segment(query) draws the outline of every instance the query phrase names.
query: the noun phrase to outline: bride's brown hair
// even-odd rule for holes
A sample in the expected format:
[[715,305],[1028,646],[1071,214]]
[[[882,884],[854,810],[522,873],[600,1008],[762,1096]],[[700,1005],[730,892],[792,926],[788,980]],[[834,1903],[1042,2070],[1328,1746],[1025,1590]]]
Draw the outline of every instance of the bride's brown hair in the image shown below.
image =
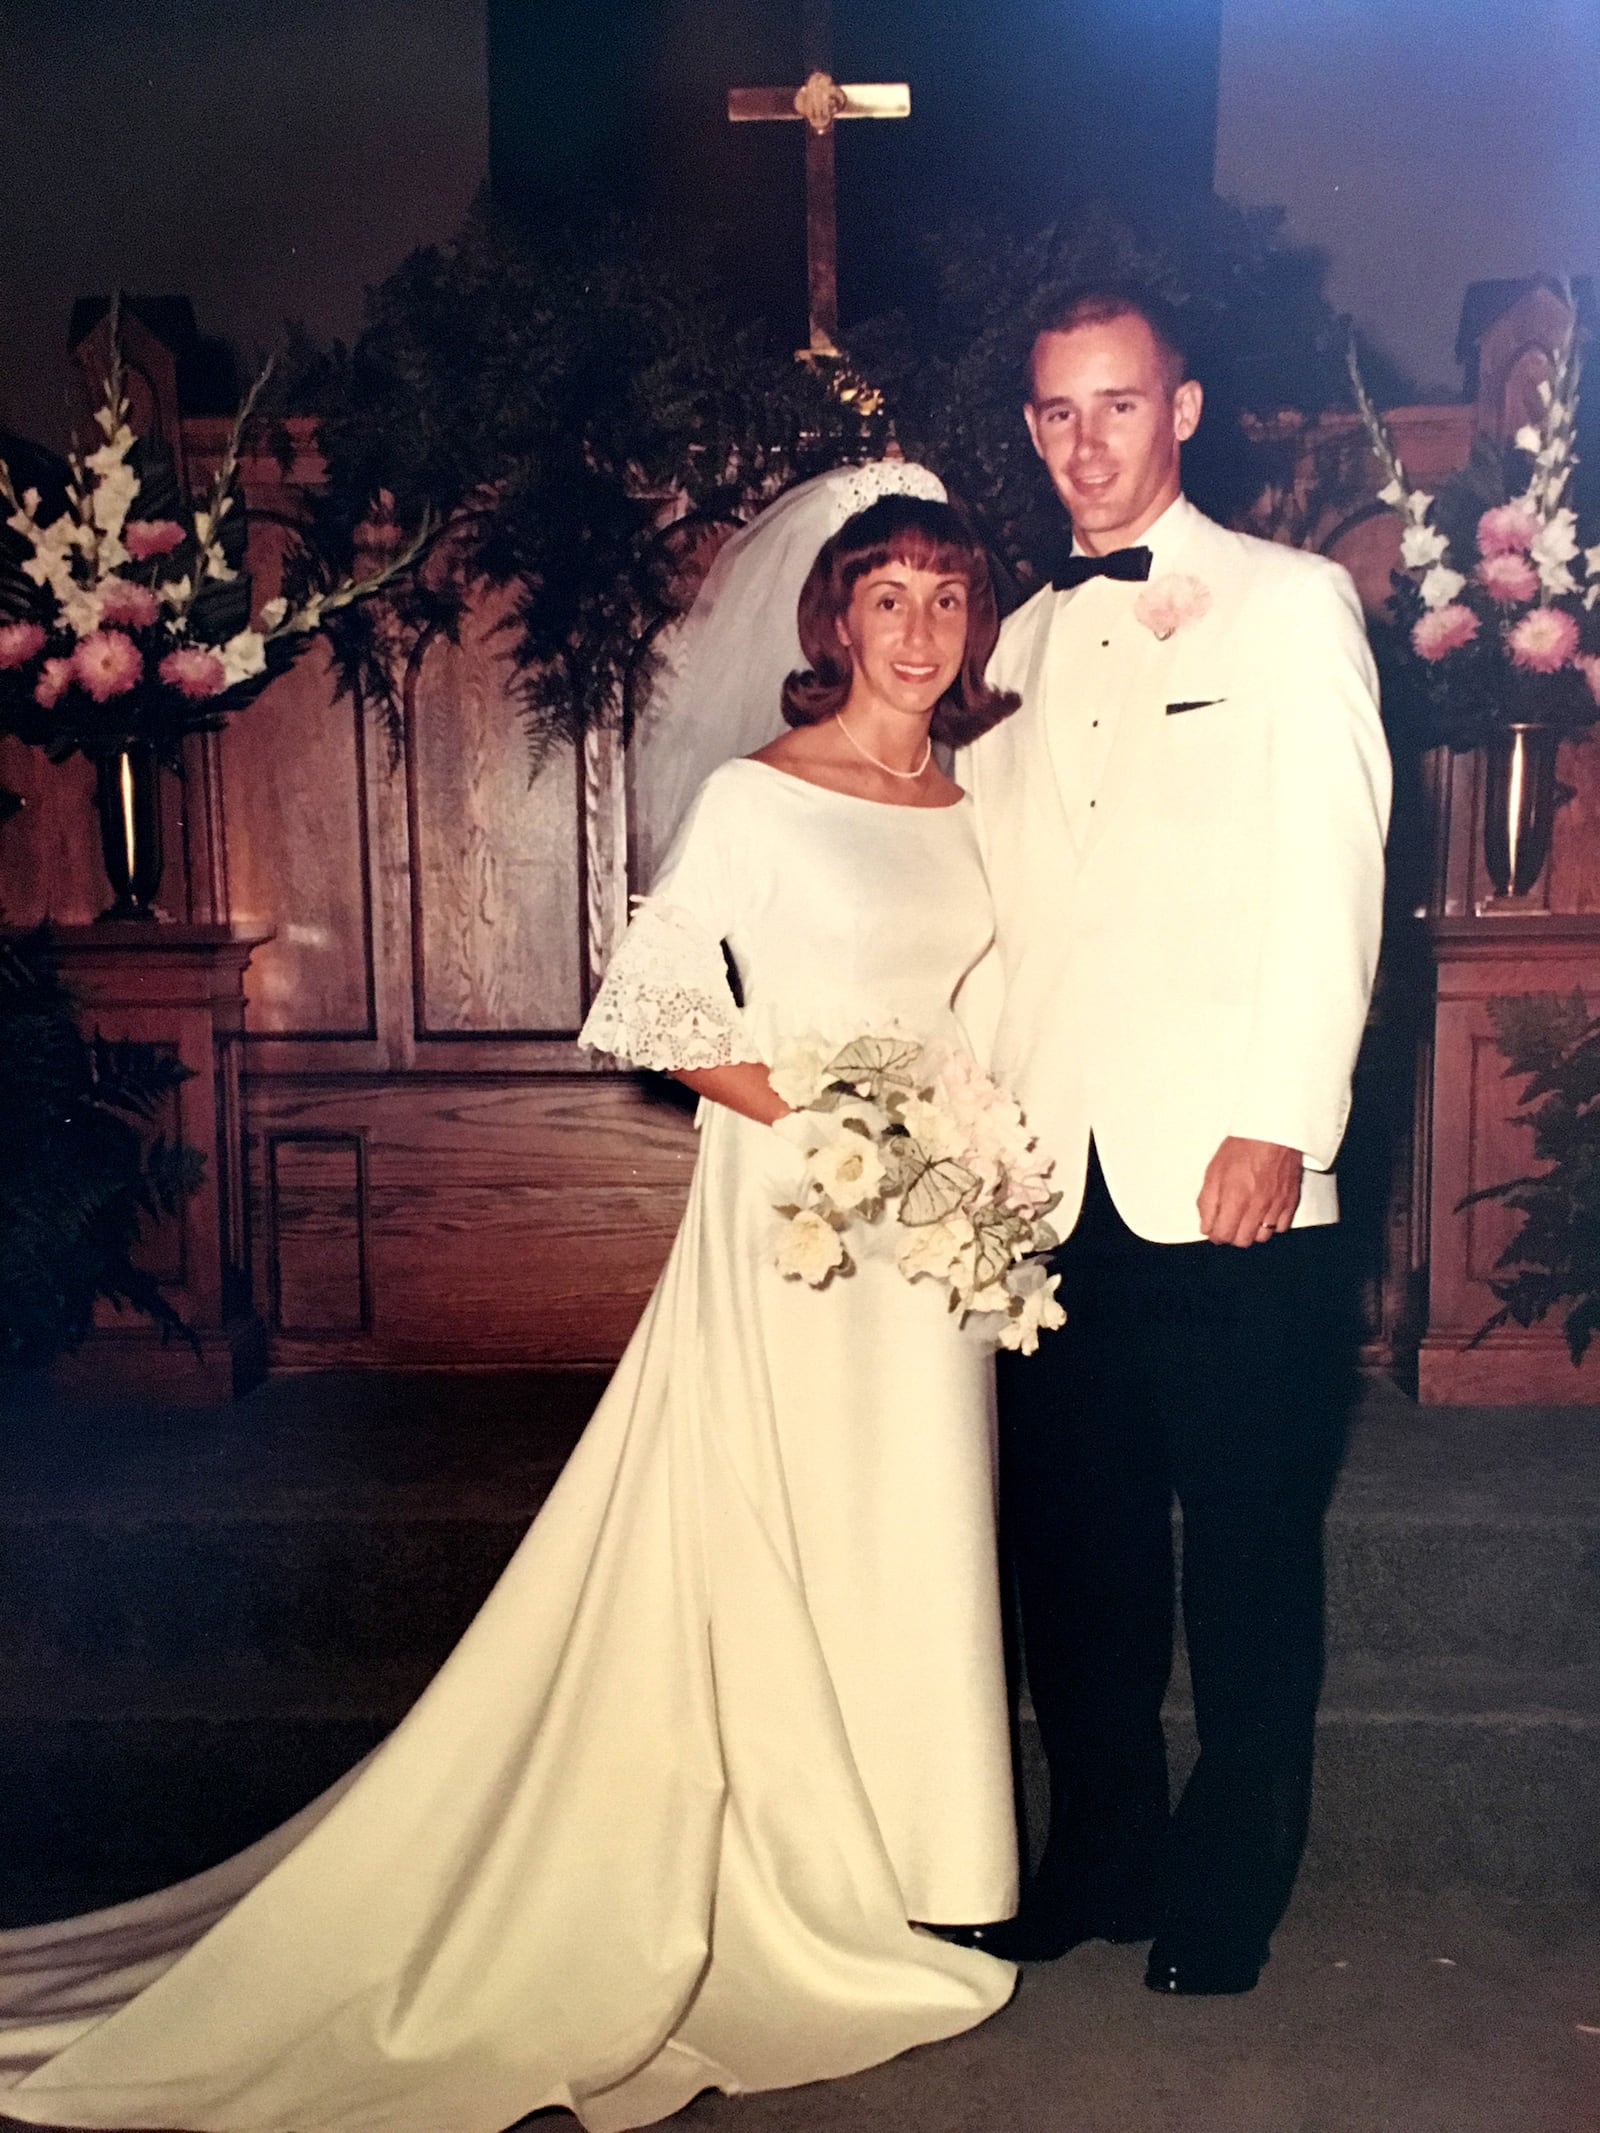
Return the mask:
[[838,712],[849,697],[854,664],[837,631],[859,580],[893,560],[909,568],[962,577],[968,592],[967,637],[961,670],[934,710],[930,731],[932,740],[953,747],[970,743],[1017,708],[1021,698],[989,687],[983,673],[998,636],[999,620],[986,554],[962,513],[952,505],[897,492],[883,497],[848,520],[821,548],[801,590],[797,615],[799,639],[808,668],[788,675],[782,690],[782,714],[793,727],[820,723]]

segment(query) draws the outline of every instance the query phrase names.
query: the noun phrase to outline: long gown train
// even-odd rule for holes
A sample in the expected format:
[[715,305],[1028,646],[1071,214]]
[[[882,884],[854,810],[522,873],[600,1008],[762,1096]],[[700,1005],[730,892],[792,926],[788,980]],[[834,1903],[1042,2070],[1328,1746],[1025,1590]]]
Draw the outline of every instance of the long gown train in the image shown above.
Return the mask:
[[[952,1328],[937,1296],[878,1260],[824,1294],[779,1280],[770,1265],[771,1196],[799,1159],[769,1130],[714,1111],[669,1264],[604,1398],[541,1514],[463,1639],[395,1733],[340,1784],[252,1850],[183,1885],[93,1916],[0,1935],[0,2109],[24,2123],[225,2133],[496,2133],[536,2107],[565,2103],[596,2133],[654,2123],[708,2085],[736,2091],[837,2076],[979,2023],[1010,1996],[1010,1968],[917,1931],[907,1920],[1005,1915],[1016,1883],[992,1553],[992,1457],[984,1357]],[[782,832],[816,844],[796,781],[734,765],[741,814],[760,798]],[[873,832],[946,851],[955,825],[896,808]],[[689,864],[672,894],[691,910],[698,869]]]

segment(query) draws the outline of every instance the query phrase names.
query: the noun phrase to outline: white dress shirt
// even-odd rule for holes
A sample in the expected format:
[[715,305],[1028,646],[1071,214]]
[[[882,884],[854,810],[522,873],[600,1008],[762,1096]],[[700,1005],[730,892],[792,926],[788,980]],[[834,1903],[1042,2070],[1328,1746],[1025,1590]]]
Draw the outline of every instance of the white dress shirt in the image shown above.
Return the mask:
[[[1119,710],[1127,693],[1131,663],[1143,652],[1149,637],[1134,612],[1143,584],[1100,577],[1089,580],[1073,593],[1057,593],[1046,658],[1045,692],[1051,752],[1058,769],[1064,803],[1074,838],[1081,846],[1089,830],[1116,735]],[[1168,566],[1162,554],[1173,546],[1186,509],[1180,497],[1132,546],[1147,546],[1152,554],[1151,577],[1159,577]],[[1074,540],[1072,553],[1080,556],[1087,552]]]

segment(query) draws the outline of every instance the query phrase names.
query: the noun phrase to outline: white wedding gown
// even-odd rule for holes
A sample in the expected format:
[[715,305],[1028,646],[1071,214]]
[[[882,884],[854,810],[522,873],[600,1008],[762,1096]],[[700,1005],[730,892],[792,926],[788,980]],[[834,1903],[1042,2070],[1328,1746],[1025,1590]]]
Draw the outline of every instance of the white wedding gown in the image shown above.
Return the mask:
[[[258,2133],[496,2133],[538,2106],[567,2105],[596,2130],[653,2124],[709,2085],[738,2092],[838,2076],[979,2023],[1009,1998],[1013,1970],[907,1924],[996,1918],[1012,1911],[1016,1869],[994,1554],[992,1408],[987,1354],[947,1316],[941,1290],[905,1281],[876,1248],[823,1292],[781,1279],[772,1266],[773,1212],[802,1159],[778,1134],[709,1104],[688,1208],[663,1276],[588,1430],[511,1564],[450,1658],[396,1732],[342,1783],[252,1850],[176,1888],[90,1916],[0,1936],[0,2112],[33,2124]],[[779,1031],[952,1030],[951,998],[991,931],[969,808],[895,808],[815,788],[761,764],[734,762],[708,780],[655,890],[620,947],[585,1036],[645,1064],[690,1066],[767,1055]],[[745,991],[736,1009],[716,943],[727,938]]]

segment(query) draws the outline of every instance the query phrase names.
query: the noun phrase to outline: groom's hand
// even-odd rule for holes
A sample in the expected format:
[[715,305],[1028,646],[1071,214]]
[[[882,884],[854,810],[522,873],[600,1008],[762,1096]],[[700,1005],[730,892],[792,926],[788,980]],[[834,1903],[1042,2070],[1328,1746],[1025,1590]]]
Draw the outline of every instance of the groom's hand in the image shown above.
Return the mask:
[[1209,1241],[1246,1248],[1289,1229],[1300,1198],[1303,1163],[1301,1151],[1266,1141],[1231,1136],[1223,1141],[1207,1168],[1197,1203],[1202,1230]]

